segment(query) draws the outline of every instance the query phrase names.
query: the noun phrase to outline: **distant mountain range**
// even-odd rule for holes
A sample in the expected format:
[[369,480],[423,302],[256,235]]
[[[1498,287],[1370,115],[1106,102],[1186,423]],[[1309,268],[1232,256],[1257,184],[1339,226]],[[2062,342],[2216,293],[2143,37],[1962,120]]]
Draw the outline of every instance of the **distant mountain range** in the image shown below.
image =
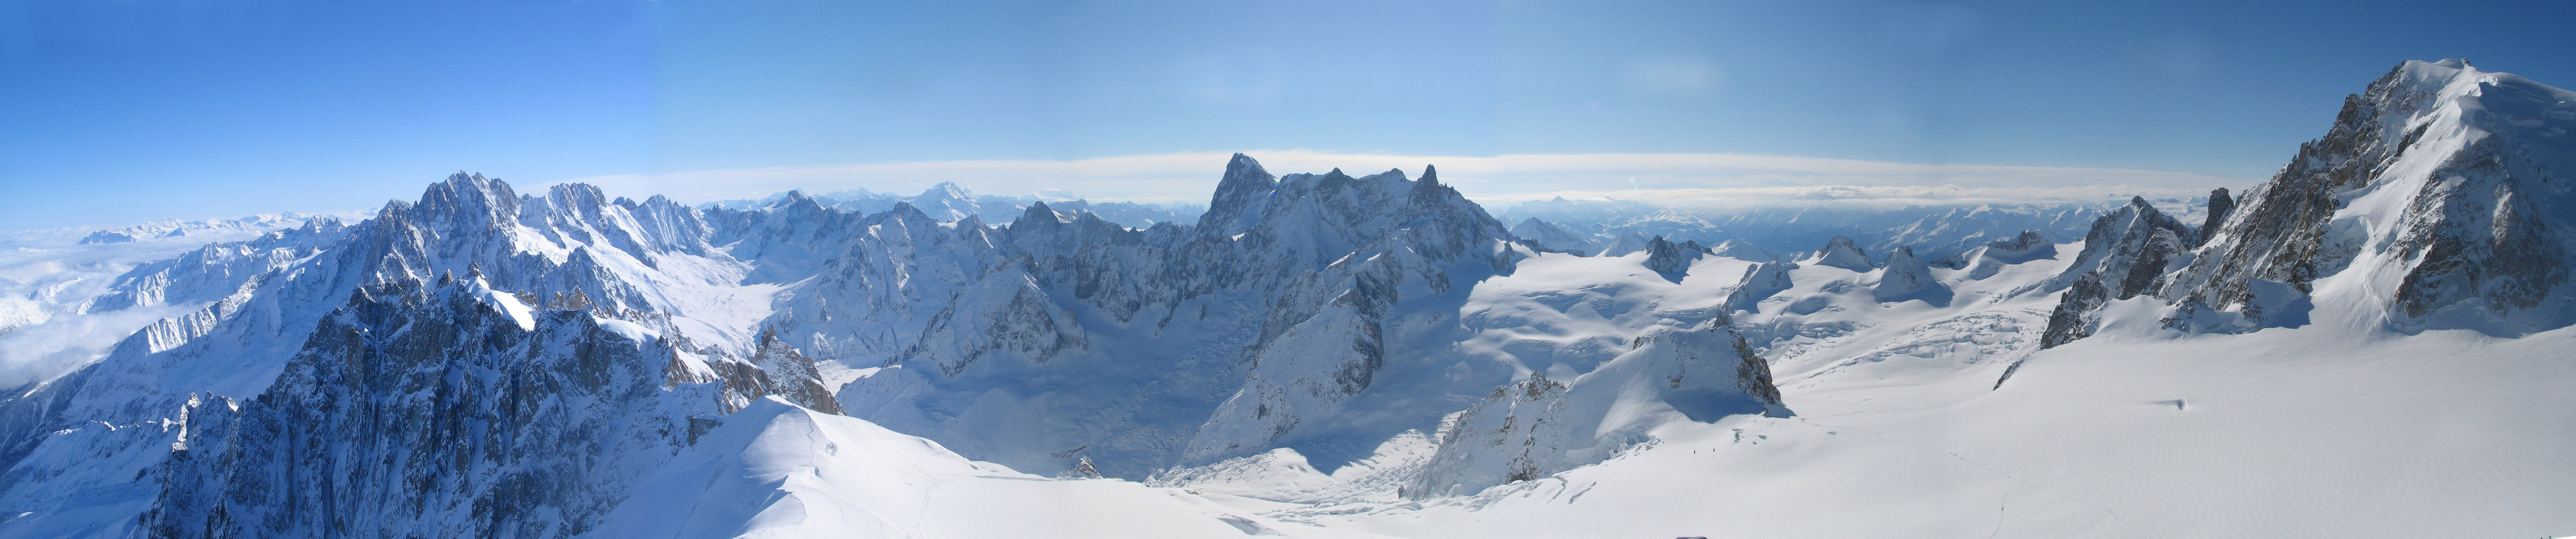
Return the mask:
[[[938,221],[957,221],[971,216],[988,223],[1005,223],[1017,217],[1033,204],[1043,201],[1058,210],[1092,213],[1107,221],[1133,228],[1146,228],[1158,223],[1193,223],[1205,207],[1186,204],[1152,204],[1125,202],[1091,202],[1079,199],[1048,198],[1030,195],[1016,196],[978,195],[954,183],[942,182],[918,195],[908,197],[859,189],[807,195],[822,206],[851,213],[872,214],[891,210],[899,203],[907,204]],[[718,201],[699,205],[703,209],[751,209],[771,206],[789,197],[790,193],[780,193],[763,199]]]
[[[1206,208],[980,196],[946,183],[911,198],[857,191],[697,205],[613,197],[579,183],[523,194],[506,182],[460,172],[364,219],[308,218],[155,225],[16,246],[0,339],[136,320],[139,330],[0,397],[0,537],[1260,536],[2028,536],[2531,535],[2576,527],[2565,447],[2576,442],[2576,373],[2563,350],[2576,343],[2576,212],[2563,171],[2576,170],[2576,94],[2452,60],[2404,63],[2347,101],[2334,126],[2267,183],[2202,199],[1875,209],[1778,208],[1716,214],[1616,201],[1545,201],[1490,215],[1426,166],[1419,172],[1273,174],[1246,154],[1228,160]],[[194,230],[230,230],[237,238],[142,263],[104,254]]]

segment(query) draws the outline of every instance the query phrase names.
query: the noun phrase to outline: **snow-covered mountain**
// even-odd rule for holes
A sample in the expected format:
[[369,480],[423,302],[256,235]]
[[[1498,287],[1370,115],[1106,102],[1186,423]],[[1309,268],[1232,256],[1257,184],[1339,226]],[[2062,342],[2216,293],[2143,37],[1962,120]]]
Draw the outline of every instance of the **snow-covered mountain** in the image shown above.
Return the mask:
[[145,239],[199,236],[224,236],[228,233],[255,232],[291,227],[318,216],[288,212],[280,214],[266,214],[227,219],[213,219],[193,221],[161,220],[118,228],[93,232],[79,240],[79,244],[127,243]]
[[722,209],[745,210],[773,206],[793,196],[811,197],[818,205],[851,213],[874,214],[892,210],[897,204],[907,204],[938,221],[954,221],[973,216],[989,223],[1008,222],[1034,204],[1045,203],[1055,210],[1093,213],[1110,222],[1133,228],[1146,228],[1158,223],[1189,223],[1205,211],[1203,207],[1185,204],[1153,204],[1117,201],[1096,202],[1080,199],[1033,196],[980,195],[954,183],[942,182],[913,197],[855,189],[808,195],[802,192],[780,193],[758,200],[728,200],[701,204],[700,208],[708,210]]
[[[298,535],[350,530],[354,521],[399,534],[552,536],[583,533],[605,522],[635,479],[666,463],[702,431],[767,396],[927,437],[970,457],[1043,473],[1074,469],[1128,478],[1296,446],[1319,458],[1359,458],[1383,439],[1428,432],[1498,388],[1538,371],[1556,371],[1585,402],[1626,402],[1646,377],[1675,376],[1667,411],[1736,400],[1778,408],[1758,356],[1663,352],[1623,363],[1606,344],[1629,335],[1586,333],[1552,345],[1524,337],[1529,314],[1496,312],[1475,291],[1537,254],[1427,169],[1418,181],[1400,172],[1272,176],[1249,157],[1236,157],[1200,223],[1133,229],[1035,202],[1003,226],[967,214],[945,222],[906,202],[874,215],[835,210],[797,192],[762,208],[700,210],[663,200],[608,199],[588,185],[559,185],[536,197],[478,175],[459,174],[356,224],[321,221],[135,268],[90,303],[99,312],[172,307],[185,313],[139,330],[98,361],[0,401],[9,471],[0,502],[27,510],[0,530],[130,529],[156,535]],[[1640,306],[1620,333],[1729,332],[1719,310]],[[1607,458],[1635,435],[1608,442],[1569,432],[1537,457],[1550,472]],[[1525,467],[1444,469],[1439,480],[1490,486],[1531,472]]]
[[[2050,330],[2052,347],[2091,333],[2108,303],[2147,294],[2170,311],[2159,323],[2185,332],[2222,332],[2304,325],[2320,304],[2337,303],[2378,312],[2372,323],[2407,333],[2436,329],[2470,329],[2498,335],[2522,335],[2576,324],[2576,296],[2565,288],[2576,258],[2576,224],[2567,217],[2576,200],[2559,172],[2576,166],[2576,94],[2507,74],[2483,72],[2457,59],[2404,63],[2348,99],[2326,137],[2302,145],[2294,160],[2269,181],[2245,192],[2222,217],[2212,211],[2214,228],[2195,231],[2139,201],[2099,222],[2087,237],[2087,264],[2042,287],[2069,289]],[[2090,285],[2073,278],[2078,270],[2100,276]]]
[[[1633,236],[1639,241],[1657,236],[1709,245],[1732,244],[1777,251],[1799,251],[1837,236],[1849,238],[1872,253],[1885,253],[1907,246],[1928,260],[1953,256],[1990,242],[2032,232],[2059,242],[2080,238],[2094,218],[2120,206],[2117,202],[2090,203],[1976,204],[1882,208],[1855,206],[1773,206],[1732,209],[1671,208],[1644,202],[1616,200],[1569,200],[1561,198],[1515,204],[1500,213],[1504,219],[1516,222],[1515,232],[1527,227],[1542,245],[1586,246],[1596,253],[1606,249],[1617,255],[1633,250],[1612,247]],[[2180,200],[2165,200],[2169,209],[2204,212],[2206,199]],[[1565,232],[1561,235],[1530,226],[1532,220]],[[2198,212],[2184,215],[2197,219]]]
[[[2567,171],[2576,94],[2448,61],[2404,64],[2348,102],[2334,128],[2267,184],[2175,208],[2140,198],[2118,204],[1699,214],[1633,203],[1562,201],[1499,220],[1440,179],[1437,170],[1273,175],[1248,155],[1229,159],[1203,214],[1136,225],[1068,200],[993,201],[948,184],[917,197],[803,194],[697,207],[566,184],[523,195],[504,181],[462,172],[360,220],[310,219],[209,244],[162,237],[0,255],[25,332],[81,321],[138,320],[115,344],[76,349],[69,373],[37,371],[0,401],[0,537],[471,536],[1311,536],[2528,536],[2576,529],[2567,445],[2576,442],[2569,257]],[[97,249],[157,256],[69,271]]]
[[[139,267],[210,263],[204,256],[181,257],[212,243],[249,240],[277,230],[299,228],[310,222],[334,227],[341,216],[283,214],[194,221],[165,220],[103,230],[84,227],[0,232],[0,386],[15,387],[58,376],[113,346],[116,341],[161,318],[181,313],[173,308],[130,309],[124,298],[104,298],[118,279]],[[114,237],[118,241],[96,241],[102,237]]]

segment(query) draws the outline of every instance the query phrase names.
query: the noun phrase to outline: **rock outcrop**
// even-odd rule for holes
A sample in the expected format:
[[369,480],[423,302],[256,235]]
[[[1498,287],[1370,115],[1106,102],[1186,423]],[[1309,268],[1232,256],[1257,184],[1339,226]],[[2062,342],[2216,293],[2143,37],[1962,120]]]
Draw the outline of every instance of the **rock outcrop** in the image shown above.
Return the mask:
[[2073,263],[2058,276],[2033,286],[2042,291],[2062,288],[2061,301],[2051,315],[2047,330],[2043,333],[2041,347],[2049,348],[2091,335],[2100,321],[2098,311],[2111,300],[2126,300],[2154,290],[2166,272],[2183,262],[2186,246],[2197,241],[2193,232],[2180,222],[2160,212],[2142,198],[2133,198],[2130,204],[2100,218],[2086,236],[2084,248]]
[[1865,252],[1847,237],[1837,236],[1830,239],[1826,245],[1801,260],[1801,265],[1836,267],[1859,272],[1869,272],[1875,267],[1869,260]]
[[[2438,62],[2405,62],[2348,99],[2326,136],[2302,145],[2296,157],[2270,180],[2236,197],[2213,191],[2210,217],[2197,238],[2174,225],[2173,243],[2196,249],[2159,257],[2164,240],[2137,244],[2137,256],[2082,260],[2059,283],[2070,287],[2046,340],[2053,346],[2087,335],[2090,311],[2103,301],[2149,293],[2172,306],[2164,326],[2195,331],[2238,331],[2267,325],[2304,323],[2308,299],[2323,279],[2349,279],[2385,325],[2403,331],[2454,327],[2510,336],[2576,324],[2576,299],[2563,292],[2576,261],[2576,223],[2566,217],[2576,204],[2560,172],[2576,165],[2576,94],[2507,74],[2482,72],[2457,59]],[[2100,287],[2073,288],[2074,278],[2097,275]]]
[[[1652,439],[1646,432],[1663,423],[1684,420],[1705,422],[1736,414],[1787,415],[1765,360],[1754,353],[1725,317],[1719,317],[1694,326],[1668,328],[1638,338],[1632,350],[1573,380],[1554,380],[1542,372],[1496,389],[1441,426],[1439,447],[1421,472],[1400,489],[1403,496],[1416,499],[1472,493],[1500,484],[1537,479],[1579,466],[1600,462],[1627,448]],[[1645,410],[1641,413],[1610,414],[1613,407]]]

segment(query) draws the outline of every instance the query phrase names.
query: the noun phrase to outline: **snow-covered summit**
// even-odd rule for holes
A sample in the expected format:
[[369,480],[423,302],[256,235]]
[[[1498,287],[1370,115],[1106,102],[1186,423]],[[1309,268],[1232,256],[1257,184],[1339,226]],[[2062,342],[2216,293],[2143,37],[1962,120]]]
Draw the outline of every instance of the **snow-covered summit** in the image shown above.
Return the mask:
[[[2102,302],[2148,294],[2172,306],[2165,326],[2201,330],[2285,323],[2259,311],[2309,303],[2351,306],[2340,310],[2401,331],[2472,329],[2499,334],[2528,333],[2576,324],[2576,300],[2566,291],[2570,273],[2576,268],[2576,225],[2566,208],[2576,207],[2576,191],[2562,177],[2576,162],[2576,94],[2508,74],[2484,72],[2458,60],[2404,62],[2348,99],[2326,136],[2302,145],[2297,156],[2270,180],[2231,200],[2233,208],[2211,211],[2211,224],[2198,231],[2169,218],[2157,218],[2142,201],[2096,225],[2097,234],[2118,228],[2121,234],[2088,236],[2085,258],[2049,286],[2071,288],[2058,323],[2052,323],[2052,345],[2084,336]],[[2077,282],[2080,275],[2098,275],[2099,287]],[[2202,319],[2224,315],[2238,321],[2216,325]]]
[[[2510,533],[2570,522],[2549,508],[2576,495],[2559,483],[2492,480],[2565,475],[2567,429],[2526,428],[2569,416],[2566,309],[2567,93],[2447,61],[2404,65],[2349,102],[2335,129],[2263,187],[2210,196],[2205,219],[2177,199],[2080,208],[1918,208],[1884,215],[1900,234],[1857,239],[1820,223],[1854,215],[1817,210],[1772,214],[1826,246],[1789,262],[1753,242],[1643,233],[1652,225],[1723,231],[1749,221],[1658,209],[1619,226],[1535,216],[1510,230],[1431,169],[1274,175],[1248,155],[1230,158],[1203,216],[1135,228],[1056,200],[995,205],[952,185],[869,210],[798,190],[757,205],[692,208],[658,196],[639,202],[573,183],[524,194],[502,180],[460,172],[357,223],[317,220],[131,267],[48,317],[132,317],[150,322],[74,372],[0,395],[0,536],[313,536],[365,532],[426,536],[1132,533],[1155,535],[1823,535],[2274,535],[2310,518],[2342,529],[2435,529],[2398,512],[2352,516],[2357,501],[2503,519]],[[2191,493],[2283,485],[2302,493],[2248,519],[2194,519],[2242,500]],[[2355,487],[2356,469],[2439,487],[2396,494]],[[1600,244],[1598,254],[1548,247],[1549,228]],[[2232,459],[2204,460],[2172,443],[2220,444]],[[2080,215],[2081,242],[2057,244],[2060,220]]]
[[1829,239],[1825,245],[1799,259],[1800,264],[1841,268],[1858,272],[1869,272],[1874,266],[1865,252],[1858,247],[1849,237],[1836,236]]
[[292,227],[319,216],[290,212],[276,214],[262,214],[226,219],[212,219],[192,221],[160,220],[118,228],[95,231],[79,240],[78,244],[123,243],[154,238],[171,238],[248,231],[253,232]]
[[773,207],[794,198],[810,199],[819,206],[857,214],[874,214],[892,210],[898,206],[910,206],[939,221],[956,221],[972,216],[988,223],[1006,223],[1034,203],[1045,202],[1058,211],[1093,213],[1108,221],[1132,228],[1145,228],[1160,223],[1194,223],[1203,211],[1201,206],[1173,203],[1145,203],[1118,201],[1094,201],[1051,194],[1014,196],[979,194],[964,186],[949,182],[943,182],[915,195],[882,193],[864,189],[852,189],[813,193],[797,190],[779,193],[760,199],[725,200],[700,205],[701,210],[751,210]]

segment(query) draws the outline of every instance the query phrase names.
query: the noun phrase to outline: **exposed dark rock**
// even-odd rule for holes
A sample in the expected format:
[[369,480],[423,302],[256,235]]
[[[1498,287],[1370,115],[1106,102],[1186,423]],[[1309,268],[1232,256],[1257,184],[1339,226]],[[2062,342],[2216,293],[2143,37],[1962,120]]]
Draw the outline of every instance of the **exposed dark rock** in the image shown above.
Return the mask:
[[1680,282],[1686,275],[1692,262],[1709,252],[1694,242],[1675,243],[1658,236],[1649,241],[1645,250],[1649,255],[1643,263],[1646,267],[1673,282]]
[[2217,234],[2236,206],[2227,189],[2222,187],[2214,189],[2208,197],[2207,214],[2202,225],[2198,230],[2201,242],[2190,246],[2196,248],[2207,242],[2210,237]]
[[2098,322],[2098,310],[2109,301],[2129,299],[2155,290],[2188,244],[2197,240],[2192,231],[2180,222],[2160,212],[2142,198],[2133,198],[2131,203],[2098,219],[2086,236],[2084,248],[2075,261],[2058,276],[2038,285],[2037,291],[2065,285],[2066,290],[2043,335],[2042,348],[2048,348],[2090,335]]

